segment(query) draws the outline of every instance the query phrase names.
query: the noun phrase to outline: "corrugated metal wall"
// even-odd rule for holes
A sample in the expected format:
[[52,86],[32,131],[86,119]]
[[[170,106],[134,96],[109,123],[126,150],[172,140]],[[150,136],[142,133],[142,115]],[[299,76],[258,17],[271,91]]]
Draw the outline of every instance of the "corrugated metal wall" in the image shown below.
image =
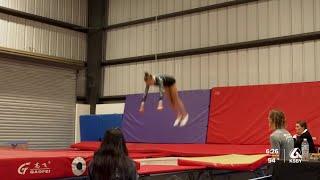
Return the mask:
[[175,12],[209,5],[226,2],[231,0],[109,0],[110,9],[109,12],[109,24],[114,24],[145,18],[163,14],[166,14]]
[[[264,0],[256,2],[235,6],[163,20],[156,22],[141,24],[114,29],[107,32],[107,59],[113,59],[181,50],[262,39],[316,31],[320,31],[320,0]],[[309,41],[300,43],[287,44],[231,51],[190,56],[154,61],[108,66],[105,71],[104,96],[129,94],[143,92],[144,87],[143,76],[144,71],[159,73],[171,74],[176,77],[179,88],[184,90],[195,89],[205,89],[215,86],[224,86],[277,83],[295,82],[320,80],[320,41]],[[183,7],[186,1],[178,0],[176,1],[166,1],[166,8],[172,8],[167,12],[181,10],[181,2]],[[136,9],[148,6],[136,4]],[[115,7],[111,2],[110,12]],[[110,22],[121,22],[122,20],[117,19]],[[219,1],[211,1],[215,4]],[[168,5],[174,2],[174,6]],[[152,6],[155,10],[157,6]]]
[[76,91],[77,89],[76,94],[77,96],[84,97],[86,96],[86,70],[84,69],[81,70],[80,69],[77,75],[77,86]]
[[0,6],[1,6],[29,13],[62,21],[74,24],[83,26],[87,26],[87,0],[0,0]]
[[143,72],[147,71],[155,74],[160,73],[174,75],[177,80],[177,85],[180,90],[201,89],[207,89],[216,86],[225,86],[248,85],[278,83],[300,82],[307,81],[320,81],[320,40],[317,41],[309,41],[301,43],[287,44],[256,48],[244,49],[240,50],[181,57],[177,58],[154,61],[108,66],[105,72],[105,76],[104,95],[122,95],[143,92],[145,86],[143,79]]
[[[134,25],[123,28],[114,29],[107,32],[107,59],[113,59],[138,56],[159,53],[211,46],[269,38],[316,31],[320,31],[320,0],[265,0],[261,1],[203,12],[174,18],[159,20],[161,21]],[[167,3],[166,11],[161,11],[161,13],[181,10],[181,6],[180,1],[171,1],[159,0]],[[112,11],[121,5],[119,1],[120,5],[116,4],[115,8],[111,2],[110,10],[111,16],[110,22],[115,22],[122,21],[122,19],[117,19]],[[132,4],[130,5],[135,5],[138,12],[143,12],[143,3],[138,3]],[[200,0],[192,1],[198,7],[200,4]],[[157,6],[152,6],[152,8],[157,8]]]
[[[28,141],[32,149],[65,148],[75,141],[75,116],[76,94],[85,95],[85,71],[81,70],[78,75],[76,70],[60,68],[34,64],[21,61],[17,62],[13,59],[0,59],[0,144],[15,141]],[[12,16],[0,13],[0,47],[8,48],[40,54],[59,57],[66,59],[86,61],[86,33],[83,33],[38,22]],[[0,6],[14,9],[65,22],[87,27],[87,0],[0,0]]]
[[70,30],[49,25],[37,22],[15,17],[0,13],[0,46],[15,49],[31,52],[60,57],[76,60],[85,61],[86,57],[86,33],[77,32]]
[[16,62],[11,59],[0,59],[0,136],[0,144],[16,141],[27,141],[32,149],[38,149],[63,148],[67,147],[74,142],[75,112],[75,99],[76,77],[76,71],[69,69],[65,69],[46,66],[34,65],[26,63]]

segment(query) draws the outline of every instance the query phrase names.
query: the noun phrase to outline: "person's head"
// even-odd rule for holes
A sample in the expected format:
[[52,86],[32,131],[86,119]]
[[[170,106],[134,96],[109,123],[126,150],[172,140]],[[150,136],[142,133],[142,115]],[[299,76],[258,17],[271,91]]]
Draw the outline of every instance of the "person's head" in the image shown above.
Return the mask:
[[103,140],[100,146],[100,150],[104,151],[108,151],[108,155],[113,154],[118,156],[119,155],[123,154],[128,155],[128,151],[126,146],[124,137],[120,129],[118,128],[113,128],[115,129],[111,129],[105,132]]
[[298,135],[301,135],[306,128],[307,130],[307,125],[306,121],[302,120],[298,120],[300,121],[297,121],[295,126],[296,132]]
[[112,129],[105,132],[104,138],[101,144],[99,149],[95,152],[93,160],[93,173],[96,179],[100,180],[111,179],[111,177],[115,175],[114,173],[117,172],[125,177],[126,177],[127,173],[128,163],[128,151],[126,146],[124,137],[120,129]]
[[152,75],[153,74],[151,74],[147,72],[145,72],[144,76],[144,80],[147,85],[154,85],[155,81]]
[[285,114],[281,111],[277,110],[273,109],[275,110],[271,110],[269,113],[268,120],[269,118],[269,126],[271,130],[280,129],[286,128],[285,127]]

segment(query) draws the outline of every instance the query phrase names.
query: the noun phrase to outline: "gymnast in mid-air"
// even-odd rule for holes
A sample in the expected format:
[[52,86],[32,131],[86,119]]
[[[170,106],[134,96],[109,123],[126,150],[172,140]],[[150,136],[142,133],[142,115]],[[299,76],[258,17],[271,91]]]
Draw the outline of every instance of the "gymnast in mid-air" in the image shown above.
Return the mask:
[[145,72],[144,79],[146,86],[145,90],[140,107],[139,111],[144,113],[144,106],[148,93],[150,86],[154,85],[159,87],[160,96],[159,98],[157,110],[161,111],[163,108],[163,94],[165,93],[169,99],[172,106],[177,115],[177,117],[173,125],[175,127],[179,125],[182,127],[186,125],[188,121],[189,117],[184,105],[180,98],[178,94],[178,91],[176,86],[176,82],[175,78],[167,75],[159,75],[155,76],[147,72]]

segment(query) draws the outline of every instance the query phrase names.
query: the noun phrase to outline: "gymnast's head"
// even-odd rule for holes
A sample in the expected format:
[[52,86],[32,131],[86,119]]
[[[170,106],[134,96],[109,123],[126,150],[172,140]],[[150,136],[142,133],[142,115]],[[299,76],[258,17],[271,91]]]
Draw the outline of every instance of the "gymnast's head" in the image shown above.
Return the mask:
[[153,75],[147,72],[145,72],[144,76],[144,80],[147,85],[154,85],[155,83],[155,79],[154,81]]
[[285,127],[285,114],[281,111],[273,109],[273,110],[270,111],[269,114],[268,118],[269,122],[269,126],[271,130],[282,129],[286,128]]

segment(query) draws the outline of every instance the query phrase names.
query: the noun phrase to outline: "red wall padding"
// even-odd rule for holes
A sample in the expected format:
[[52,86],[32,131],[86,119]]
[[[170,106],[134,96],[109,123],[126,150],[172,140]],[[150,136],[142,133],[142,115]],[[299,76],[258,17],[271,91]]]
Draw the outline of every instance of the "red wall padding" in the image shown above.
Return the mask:
[[268,112],[274,108],[282,110],[285,113],[287,121],[287,129],[293,134],[295,134],[295,122],[302,119],[307,121],[312,136],[317,137],[316,144],[319,144],[320,132],[320,82],[314,82],[310,83],[297,83],[274,85],[241,86],[239,87],[225,87],[213,88],[211,94],[211,103],[209,119],[207,143],[230,144],[269,144]]

